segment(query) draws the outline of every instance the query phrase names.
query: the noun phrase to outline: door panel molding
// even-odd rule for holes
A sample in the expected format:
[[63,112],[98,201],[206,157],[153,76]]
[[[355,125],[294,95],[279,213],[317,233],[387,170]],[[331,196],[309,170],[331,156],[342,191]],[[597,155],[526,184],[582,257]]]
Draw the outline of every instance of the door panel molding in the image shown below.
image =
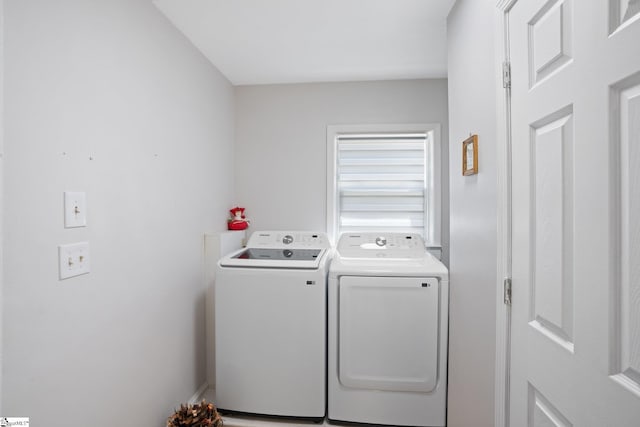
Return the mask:
[[609,34],[612,34],[627,27],[636,20],[640,18],[640,0],[609,0]]
[[551,0],[544,5],[529,22],[529,84],[532,88],[558,72],[573,60],[572,51],[572,9],[571,0]]
[[528,389],[528,418],[527,427],[545,427],[549,426],[562,427],[573,427],[573,425],[555,406],[532,385],[529,382]]
[[531,209],[530,216],[531,220],[530,243],[531,264],[529,321],[531,326],[570,352],[574,352],[573,333],[573,267],[573,192],[573,168],[574,156],[573,105],[569,105],[531,124],[530,137]]
[[615,268],[614,277],[611,281],[611,322],[610,329],[612,338],[611,371],[612,378],[633,393],[640,396],[640,165],[640,71],[610,86],[610,94],[612,161],[613,205],[620,216],[612,217],[612,228]]

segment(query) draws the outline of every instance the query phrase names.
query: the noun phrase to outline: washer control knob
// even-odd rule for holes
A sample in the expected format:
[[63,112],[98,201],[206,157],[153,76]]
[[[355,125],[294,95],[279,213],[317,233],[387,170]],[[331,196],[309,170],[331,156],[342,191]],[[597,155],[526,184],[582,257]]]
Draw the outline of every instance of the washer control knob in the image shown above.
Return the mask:
[[291,244],[293,241],[294,240],[292,236],[290,235],[285,235],[282,240],[283,244]]
[[294,253],[290,250],[286,249],[287,250],[283,250],[283,253],[284,257],[289,258],[291,258],[293,254]]
[[375,245],[381,246],[381,247],[386,245],[387,241],[385,237],[377,237],[375,243],[377,244]]

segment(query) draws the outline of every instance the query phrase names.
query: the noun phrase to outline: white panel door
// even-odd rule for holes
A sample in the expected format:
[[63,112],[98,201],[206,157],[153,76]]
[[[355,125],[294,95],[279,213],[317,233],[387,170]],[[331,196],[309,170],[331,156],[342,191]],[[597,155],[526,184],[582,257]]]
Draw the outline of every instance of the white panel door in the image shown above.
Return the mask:
[[512,79],[513,299],[509,426],[527,426],[640,427],[640,0],[518,0],[507,13]]

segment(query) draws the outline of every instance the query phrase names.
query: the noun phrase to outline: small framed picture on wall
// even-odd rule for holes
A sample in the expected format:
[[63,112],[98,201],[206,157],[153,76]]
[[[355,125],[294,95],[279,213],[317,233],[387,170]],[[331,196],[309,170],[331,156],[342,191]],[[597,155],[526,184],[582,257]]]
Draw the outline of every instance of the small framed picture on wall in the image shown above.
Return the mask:
[[473,175],[478,173],[478,135],[471,135],[470,137],[463,141],[462,152],[462,171],[464,176]]

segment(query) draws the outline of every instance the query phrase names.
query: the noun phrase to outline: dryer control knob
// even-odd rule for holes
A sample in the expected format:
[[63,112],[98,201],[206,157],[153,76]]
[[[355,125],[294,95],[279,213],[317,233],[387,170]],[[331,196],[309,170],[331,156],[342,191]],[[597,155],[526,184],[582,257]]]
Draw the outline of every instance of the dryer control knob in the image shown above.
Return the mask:
[[293,241],[294,240],[292,236],[290,235],[285,235],[282,240],[283,243],[286,244],[291,244]]
[[385,246],[387,242],[386,238],[384,237],[377,237],[375,243],[379,246]]

